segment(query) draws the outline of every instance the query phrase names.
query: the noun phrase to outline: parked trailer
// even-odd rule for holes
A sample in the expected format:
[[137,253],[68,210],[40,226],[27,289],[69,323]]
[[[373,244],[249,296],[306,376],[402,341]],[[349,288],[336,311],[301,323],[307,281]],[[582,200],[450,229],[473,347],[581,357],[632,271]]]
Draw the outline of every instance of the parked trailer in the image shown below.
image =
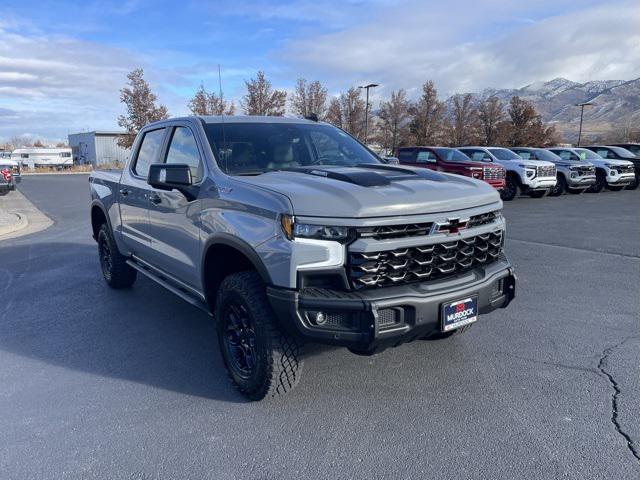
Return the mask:
[[14,150],[11,155],[11,159],[23,166],[31,169],[40,167],[67,168],[73,166],[72,152],[71,148],[49,148],[25,147]]

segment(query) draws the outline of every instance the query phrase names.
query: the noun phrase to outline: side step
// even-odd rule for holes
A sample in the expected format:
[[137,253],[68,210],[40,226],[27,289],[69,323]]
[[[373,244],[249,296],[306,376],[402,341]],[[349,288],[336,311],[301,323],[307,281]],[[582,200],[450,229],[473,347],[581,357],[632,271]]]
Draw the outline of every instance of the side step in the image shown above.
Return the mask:
[[192,305],[198,308],[210,316],[212,316],[205,301],[198,295],[188,289],[188,288],[180,286],[177,282],[173,282],[165,276],[161,274],[151,267],[141,262],[139,264],[136,260],[129,259],[126,263],[133,268],[145,276]]

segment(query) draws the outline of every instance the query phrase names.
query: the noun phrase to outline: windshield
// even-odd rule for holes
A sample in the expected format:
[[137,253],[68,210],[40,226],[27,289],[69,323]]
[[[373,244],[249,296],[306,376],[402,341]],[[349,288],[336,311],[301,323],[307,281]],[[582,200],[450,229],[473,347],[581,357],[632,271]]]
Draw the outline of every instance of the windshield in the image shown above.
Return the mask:
[[326,165],[351,166],[381,163],[374,155],[352,137],[341,130],[326,124],[274,123],[224,123],[224,131],[221,123],[205,124],[205,131],[220,168],[227,173],[233,175],[254,175],[271,171],[301,167]]
[[522,160],[522,157],[521,157],[512,151],[508,149],[502,148],[492,148],[488,149],[497,159],[502,160]]
[[634,153],[629,150],[625,148],[613,146],[610,147],[617,155],[624,157],[635,157]]
[[624,148],[629,151],[635,155],[640,155],[640,145],[629,145],[625,147]]
[[562,160],[559,156],[549,151],[540,149],[535,149],[535,153],[538,160],[548,161],[553,162],[557,162]]
[[456,149],[450,148],[435,148],[436,153],[445,161],[462,162],[469,162],[470,158],[460,151]]
[[581,148],[577,148],[573,150],[580,158],[580,159],[584,161],[587,160],[602,160],[602,157],[596,153],[590,150]]

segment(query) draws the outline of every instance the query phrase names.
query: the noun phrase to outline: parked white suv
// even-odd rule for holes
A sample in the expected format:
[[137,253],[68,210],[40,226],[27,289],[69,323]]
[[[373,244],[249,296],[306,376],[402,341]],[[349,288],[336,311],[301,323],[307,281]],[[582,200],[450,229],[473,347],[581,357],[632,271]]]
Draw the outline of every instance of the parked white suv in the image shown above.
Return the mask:
[[555,164],[551,162],[526,160],[507,148],[493,147],[462,147],[458,149],[473,159],[481,161],[494,162],[501,164],[507,171],[505,188],[501,191],[501,198],[506,201],[512,200],[522,193],[527,194],[535,198],[540,198],[546,195],[557,183]]
[[610,190],[617,191],[621,190],[632,183],[635,179],[634,166],[632,162],[624,160],[612,159],[606,159],[591,150],[583,148],[567,148],[556,147],[548,149],[565,160],[583,161],[592,164],[596,167],[596,183],[590,187],[587,191],[596,193],[602,191],[605,186]]

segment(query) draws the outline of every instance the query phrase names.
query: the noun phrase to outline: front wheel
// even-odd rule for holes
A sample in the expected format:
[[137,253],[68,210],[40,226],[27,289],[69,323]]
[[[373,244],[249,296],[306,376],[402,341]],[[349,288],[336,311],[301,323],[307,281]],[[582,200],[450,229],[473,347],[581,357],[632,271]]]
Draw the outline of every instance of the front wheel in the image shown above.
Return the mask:
[[599,193],[605,188],[606,184],[606,173],[600,169],[596,169],[596,182],[591,186],[587,190],[587,192],[592,193]]
[[8,194],[9,192],[9,190],[0,190],[0,196],[4,196]]
[[500,194],[502,201],[510,201],[516,198],[520,193],[520,187],[517,180],[515,179],[513,175],[508,175],[505,183],[505,187]]
[[261,400],[266,397],[278,397],[293,389],[300,380],[303,364],[303,343],[281,329],[266,296],[266,287],[259,275],[252,270],[233,274],[224,279],[218,291],[215,310],[218,338],[221,354],[231,380],[240,393],[250,400]]
[[613,185],[608,185],[607,188],[608,190],[613,191],[620,191],[624,189],[625,187],[626,186],[622,186],[618,185],[617,186]]
[[584,188],[567,188],[567,192],[571,194],[578,195],[583,193],[587,190]]
[[559,174],[557,178],[557,182],[555,186],[550,191],[549,195],[554,197],[562,195],[567,189],[567,186],[566,181],[563,175]]
[[636,176],[634,182],[633,182],[629,185],[625,187],[628,190],[633,190],[637,189],[640,184],[640,177],[636,172]]

